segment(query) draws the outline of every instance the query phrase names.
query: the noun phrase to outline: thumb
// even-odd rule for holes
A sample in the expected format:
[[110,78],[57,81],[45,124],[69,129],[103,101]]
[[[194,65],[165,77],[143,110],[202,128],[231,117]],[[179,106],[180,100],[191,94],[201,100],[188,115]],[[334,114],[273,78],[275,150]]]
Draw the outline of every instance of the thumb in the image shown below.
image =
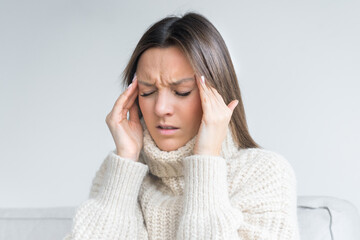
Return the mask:
[[238,100],[235,100],[231,101],[228,105],[228,106],[232,112],[238,104],[240,102]]

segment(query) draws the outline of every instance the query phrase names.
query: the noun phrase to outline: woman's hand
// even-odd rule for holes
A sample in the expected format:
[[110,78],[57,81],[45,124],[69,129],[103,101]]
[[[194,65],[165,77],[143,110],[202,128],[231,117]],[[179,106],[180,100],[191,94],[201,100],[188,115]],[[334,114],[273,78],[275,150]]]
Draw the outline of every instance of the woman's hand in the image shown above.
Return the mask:
[[228,127],[233,111],[238,104],[238,100],[233,100],[227,106],[223,99],[216,89],[213,88],[205,83],[205,79],[202,75],[201,78],[197,77],[196,76],[196,80],[200,94],[201,101],[203,113],[202,120],[201,124],[199,128],[198,134],[194,148],[194,154],[207,155],[212,155],[219,156],[221,151],[222,143],[226,136]]
[[[138,107],[135,101],[138,94],[138,88],[136,75],[135,74],[133,81],[123,93],[119,96],[114,105],[112,111],[108,114],[106,118],[106,122],[109,128],[114,140],[116,146],[117,154],[119,156],[137,161],[143,144],[143,132],[138,113]],[[127,119],[127,114],[129,110],[129,119]]]

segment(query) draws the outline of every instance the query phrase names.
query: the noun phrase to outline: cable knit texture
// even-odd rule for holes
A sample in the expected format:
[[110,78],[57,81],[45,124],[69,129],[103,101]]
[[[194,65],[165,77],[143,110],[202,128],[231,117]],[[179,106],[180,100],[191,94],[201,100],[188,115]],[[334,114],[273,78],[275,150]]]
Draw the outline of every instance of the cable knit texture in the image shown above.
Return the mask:
[[291,166],[282,155],[259,148],[237,149],[229,128],[222,146],[221,156],[194,155],[192,151],[195,144],[196,136],[179,149],[168,152],[159,150],[142,121],[144,133],[144,145],[138,162],[123,158],[117,155],[115,150],[109,152],[93,179],[88,199],[77,208],[71,231],[63,240],[158,239],[197,239],[231,239],[252,240],[299,239],[297,216],[297,186],[295,174]]

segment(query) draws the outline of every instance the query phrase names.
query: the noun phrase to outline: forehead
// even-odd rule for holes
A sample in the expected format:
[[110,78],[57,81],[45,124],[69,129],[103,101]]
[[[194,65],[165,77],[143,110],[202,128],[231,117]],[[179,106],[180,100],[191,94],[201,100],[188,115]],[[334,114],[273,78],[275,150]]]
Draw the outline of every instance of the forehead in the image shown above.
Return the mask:
[[154,84],[157,83],[167,84],[172,82],[186,78],[194,77],[194,71],[190,63],[183,52],[177,47],[173,46],[172,47],[162,48],[151,48],[145,51],[141,56],[138,62],[136,73],[138,77],[139,82],[146,82]]

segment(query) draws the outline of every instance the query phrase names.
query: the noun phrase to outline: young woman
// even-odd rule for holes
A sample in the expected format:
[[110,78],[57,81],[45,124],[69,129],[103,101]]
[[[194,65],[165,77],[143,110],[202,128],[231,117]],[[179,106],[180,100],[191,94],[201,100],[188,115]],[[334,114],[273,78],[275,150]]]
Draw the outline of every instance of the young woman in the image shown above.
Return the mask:
[[182,17],[167,17],[151,26],[139,41],[124,72],[124,82],[128,87],[119,97],[105,119],[117,148],[108,154],[93,180],[89,199],[79,206],[74,217],[72,229],[65,239],[69,240],[100,239],[234,239],[298,239],[296,177],[290,164],[279,154],[260,148],[251,137],[248,130],[238,82],[228,50],[219,32],[205,17],[190,12]]

